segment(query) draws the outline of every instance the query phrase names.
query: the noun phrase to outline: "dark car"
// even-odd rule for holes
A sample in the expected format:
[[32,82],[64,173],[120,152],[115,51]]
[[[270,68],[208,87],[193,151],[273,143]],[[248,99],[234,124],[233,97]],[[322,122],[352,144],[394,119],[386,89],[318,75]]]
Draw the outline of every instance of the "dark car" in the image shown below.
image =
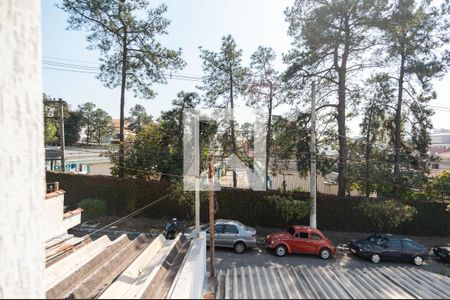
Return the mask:
[[426,247],[408,238],[389,234],[376,234],[368,237],[368,238],[361,240],[352,240],[348,242],[348,246],[351,252],[361,257],[370,259],[373,263],[377,264],[382,260],[391,260],[412,262],[418,266],[422,265],[424,260],[427,256],[428,251]]
[[433,249],[433,253],[444,261],[446,262],[450,262],[450,244],[449,244],[446,246],[434,247]]

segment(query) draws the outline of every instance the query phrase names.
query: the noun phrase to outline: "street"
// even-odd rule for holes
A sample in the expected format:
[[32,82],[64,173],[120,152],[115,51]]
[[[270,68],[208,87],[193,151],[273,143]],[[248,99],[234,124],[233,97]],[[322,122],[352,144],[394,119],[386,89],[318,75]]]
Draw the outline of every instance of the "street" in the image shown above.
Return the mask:
[[[346,248],[338,247],[336,257],[328,260],[323,260],[318,256],[299,254],[293,254],[282,257],[278,257],[271,251],[259,245],[257,248],[249,249],[243,254],[237,254],[231,249],[216,248],[216,269],[222,269],[223,270],[235,267],[248,266],[268,267],[287,266],[326,266],[349,269],[353,268],[372,267],[375,265],[367,260],[362,259],[349,253]],[[386,261],[382,261],[379,265],[388,267],[393,266],[415,267],[443,275],[450,276],[450,264],[434,259],[427,259],[422,266],[417,267],[411,263]],[[209,256],[209,247],[208,249],[208,258]],[[209,271],[209,262],[207,267]]]

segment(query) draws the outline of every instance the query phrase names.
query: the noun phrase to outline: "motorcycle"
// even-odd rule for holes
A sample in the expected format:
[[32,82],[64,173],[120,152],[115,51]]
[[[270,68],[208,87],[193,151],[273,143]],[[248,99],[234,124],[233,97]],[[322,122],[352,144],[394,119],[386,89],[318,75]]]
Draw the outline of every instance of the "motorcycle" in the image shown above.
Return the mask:
[[165,238],[170,240],[175,239],[177,233],[179,229],[179,223],[177,219],[175,218],[165,224],[165,232],[164,234]]

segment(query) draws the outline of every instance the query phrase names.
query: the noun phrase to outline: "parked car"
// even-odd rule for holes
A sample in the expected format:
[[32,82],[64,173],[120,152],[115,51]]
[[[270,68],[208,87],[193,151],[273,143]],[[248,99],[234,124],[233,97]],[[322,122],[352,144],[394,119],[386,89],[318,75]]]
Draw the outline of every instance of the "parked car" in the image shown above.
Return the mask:
[[[241,223],[237,221],[233,220],[218,219],[215,223],[214,228],[214,239],[216,247],[233,248],[236,253],[241,254],[245,252],[248,248],[252,248],[256,246],[256,230]],[[195,227],[189,227],[184,231],[184,235],[188,238],[194,238],[195,234]],[[205,224],[200,227],[200,230],[206,233],[207,237],[207,246],[209,246],[209,232],[210,234],[209,224]]]
[[434,254],[444,261],[446,262],[450,262],[450,243],[446,246],[435,247],[432,249]]
[[299,253],[319,255],[323,259],[328,259],[336,254],[334,246],[331,242],[320,230],[305,226],[289,226],[285,232],[273,233],[266,237],[266,246],[274,250],[276,255],[281,257],[291,253]]
[[416,265],[420,266],[427,257],[428,251],[426,247],[408,238],[396,235],[388,234],[376,234],[368,237],[368,238],[361,240],[352,240],[348,242],[348,246],[351,252],[361,257],[370,259],[373,263],[377,264],[382,260],[386,260],[407,261],[412,262]]

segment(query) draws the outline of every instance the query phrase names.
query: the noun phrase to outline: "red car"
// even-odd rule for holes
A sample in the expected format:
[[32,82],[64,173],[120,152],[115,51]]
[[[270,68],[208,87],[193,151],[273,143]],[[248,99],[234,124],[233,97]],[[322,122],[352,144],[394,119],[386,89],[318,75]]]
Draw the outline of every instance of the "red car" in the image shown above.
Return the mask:
[[318,255],[323,259],[328,259],[332,256],[335,256],[335,248],[331,242],[320,230],[306,226],[289,226],[286,232],[273,233],[267,236],[266,241],[267,246],[275,251],[276,255],[281,257],[291,253],[301,253]]

